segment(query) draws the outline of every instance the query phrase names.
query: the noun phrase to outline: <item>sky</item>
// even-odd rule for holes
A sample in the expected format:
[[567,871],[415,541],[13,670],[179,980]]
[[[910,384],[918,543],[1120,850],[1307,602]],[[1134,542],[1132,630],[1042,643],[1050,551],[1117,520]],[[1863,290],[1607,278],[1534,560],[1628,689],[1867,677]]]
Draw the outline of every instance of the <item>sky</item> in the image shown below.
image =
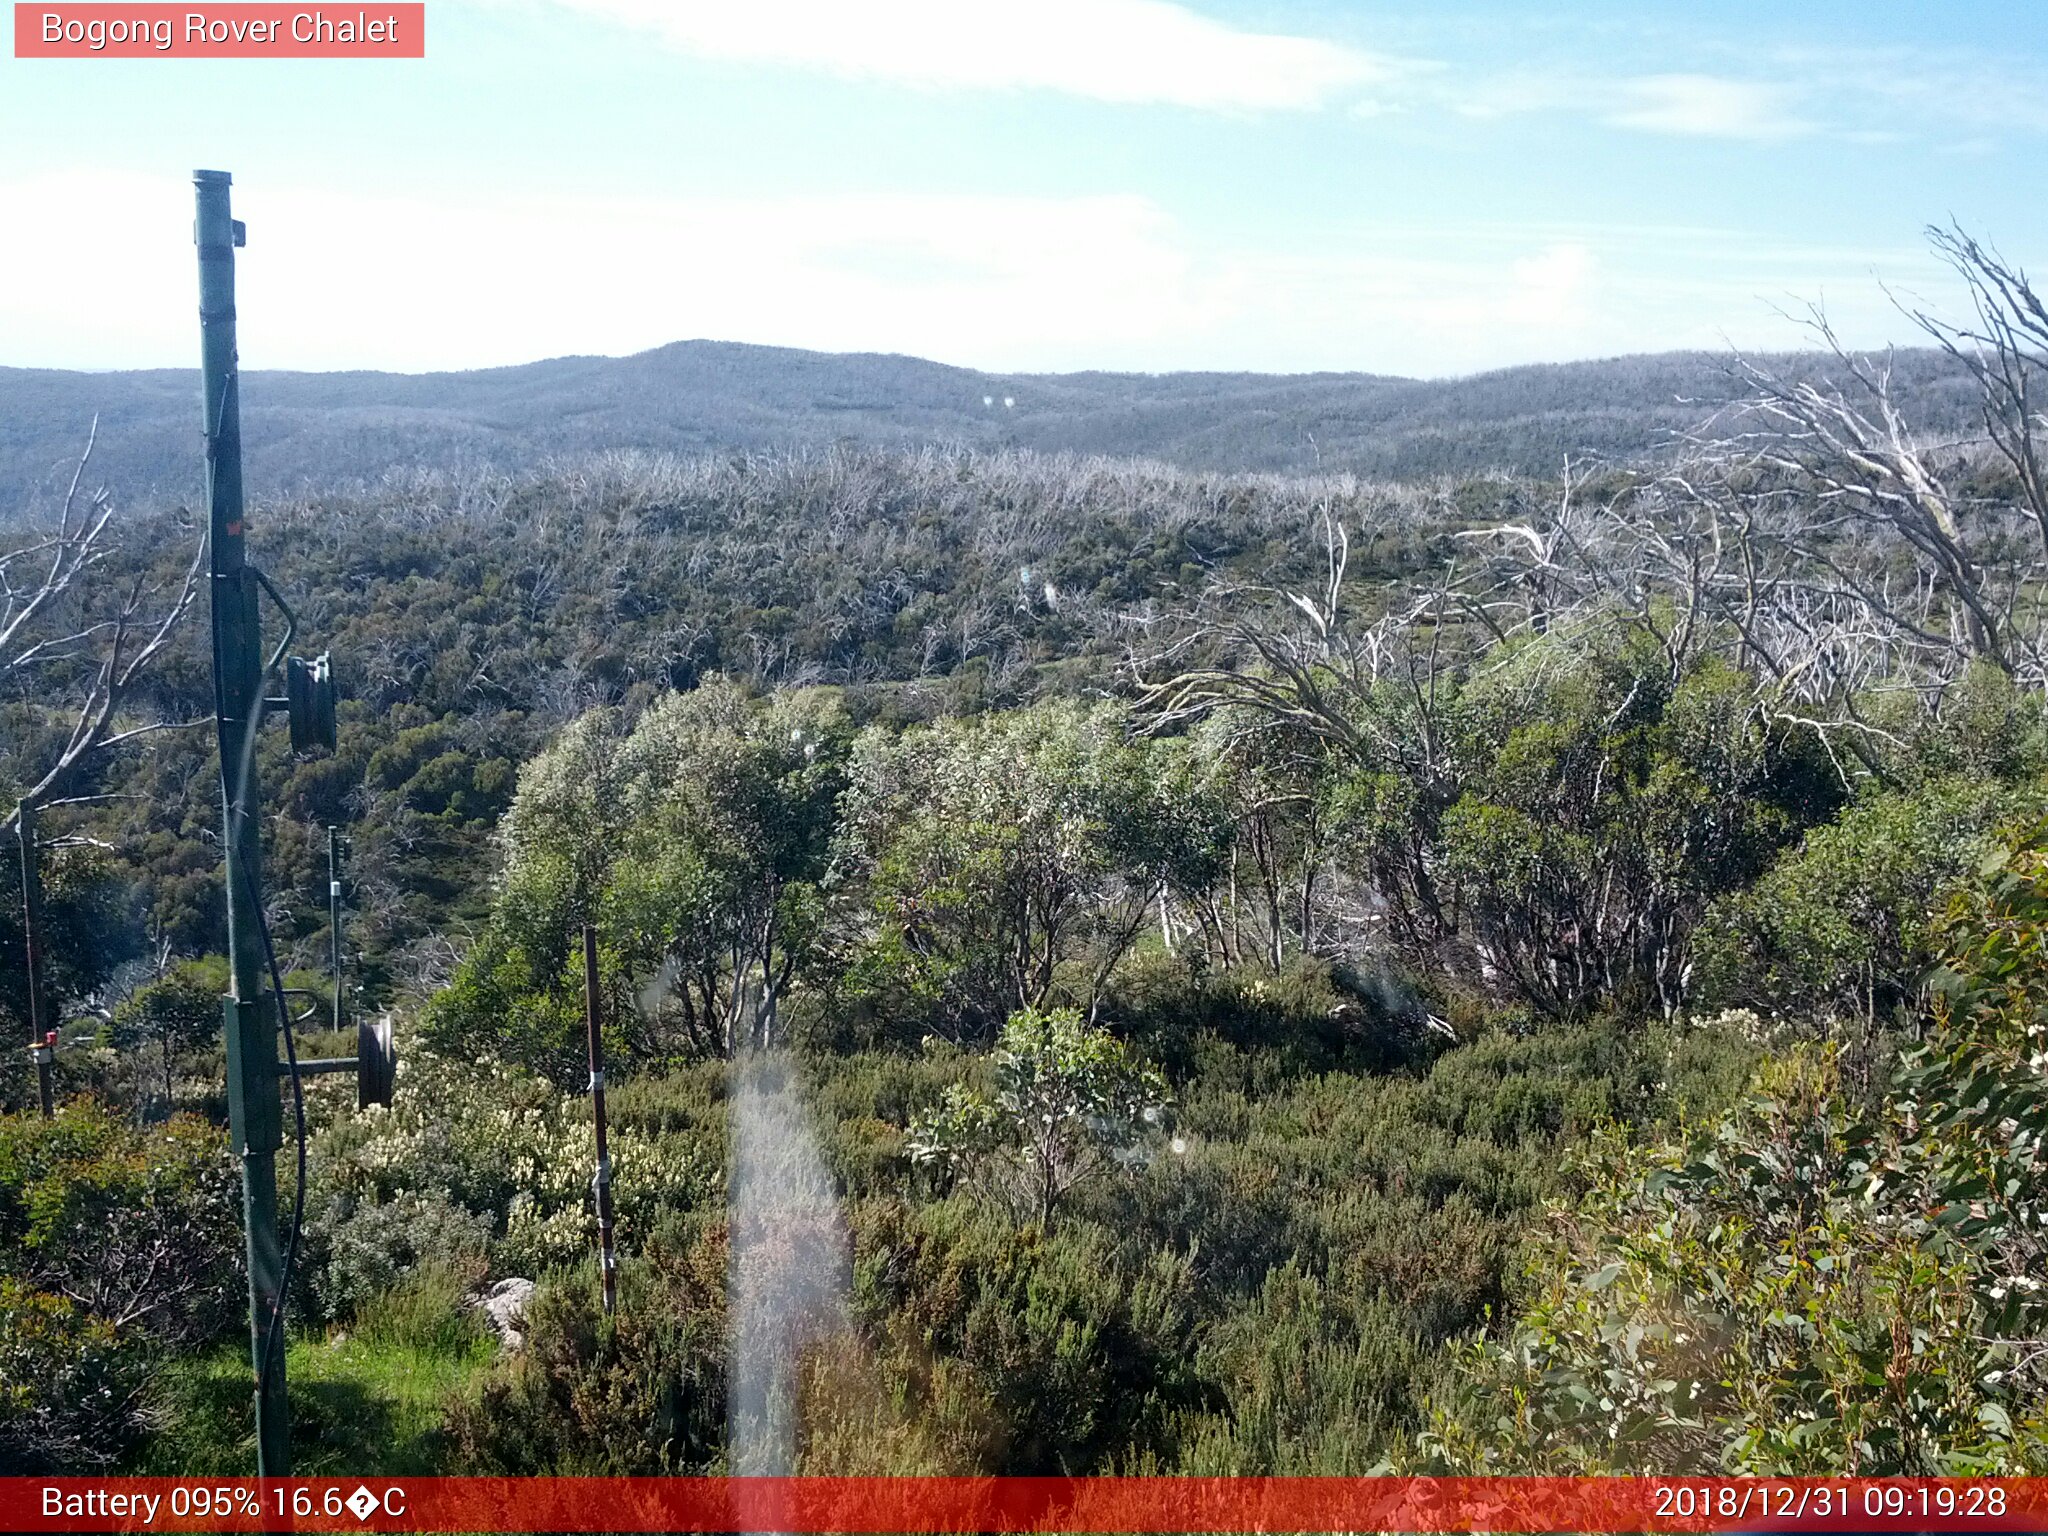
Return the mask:
[[250,238],[239,264],[242,357],[247,367],[422,370],[485,367],[567,354],[624,354],[690,337],[919,356],[995,371],[1348,370],[1438,377],[1518,364],[1681,348],[1789,348],[1806,340],[1795,319],[1816,302],[1851,346],[1913,339],[1895,299],[1955,310],[1960,295],[1924,242],[1925,225],[1951,221],[2048,273],[2048,5],[2031,0],[1719,0],[1711,6],[1624,0],[722,0],[428,0],[425,60],[0,60],[0,365],[100,369],[196,363],[190,170],[229,169]]

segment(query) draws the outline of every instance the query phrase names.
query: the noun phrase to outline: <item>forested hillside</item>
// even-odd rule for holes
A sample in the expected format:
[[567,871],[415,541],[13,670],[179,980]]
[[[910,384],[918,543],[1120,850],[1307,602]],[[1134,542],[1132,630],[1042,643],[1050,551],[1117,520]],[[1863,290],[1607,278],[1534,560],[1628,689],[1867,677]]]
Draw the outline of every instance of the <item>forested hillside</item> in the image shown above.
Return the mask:
[[[1442,557],[1442,518],[1517,504],[1521,489],[1489,480],[1442,492],[1353,481],[1192,476],[1108,461],[929,452],[904,456],[841,450],[804,458],[665,460],[622,455],[522,477],[425,475],[376,493],[275,501],[254,515],[274,579],[298,594],[303,624],[337,655],[344,688],[340,752],[293,763],[280,740],[265,739],[263,771],[286,815],[271,834],[270,867],[316,926],[288,925],[293,954],[324,954],[325,824],[347,825],[367,974],[386,979],[399,951],[424,947],[407,966],[444,950],[481,911],[494,859],[490,838],[524,760],[590,707],[618,707],[630,716],[664,692],[724,674],[758,687],[838,685],[855,717],[912,720],[1112,686],[1126,625],[1222,576],[1308,575],[1315,557],[1299,537],[1314,509],[1327,503],[1375,528],[1354,569],[1367,590]],[[224,911],[209,848],[211,740],[196,730],[127,743],[105,771],[139,797],[99,811],[123,832],[99,857],[131,869],[147,894],[132,923],[100,936],[108,957],[163,939],[182,953],[221,948]],[[0,736],[0,774],[21,785],[59,751],[73,721],[47,705],[55,683],[89,689],[90,653],[19,672]],[[123,708],[152,720],[199,719],[212,707],[204,628],[185,624]],[[170,594],[197,549],[197,528],[174,514],[150,514],[123,531],[112,561]],[[87,600],[66,617],[103,622],[112,612]],[[118,605],[126,590],[113,585],[96,600]]]
[[[316,988],[325,947],[325,827],[347,839],[347,1011],[391,1010],[405,1055],[394,1104],[357,1113],[334,1081],[315,1081],[289,1363],[300,1471],[1341,1474],[1417,1470],[1959,1474],[2047,1471],[2048,985],[2048,512],[2032,393],[2048,340],[2025,280],[1970,246],[1994,343],[1973,373],[1974,334],[1937,334],[1980,417],[1972,441],[1909,425],[1928,369],[1837,357],[1823,373],[1750,368],[1719,436],[1625,464],[1403,480],[1197,469],[983,447],[580,457],[515,471],[426,471],[258,504],[249,542],[343,671],[338,748],[261,745],[272,928],[287,982]],[[0,799],[39,810],[46,996],[63,1021],[59,1115],[41,1119],[18,1051],[0,1073],[0,1378],[0,1465],[239,1471],[248,1453],[235,1193],[221,1125],[219,800],[189,520],[93,498],[91,473],[10,557],[0,661]],[[595,1152],[582,1027],[588,925],[606,1033],[621,1265],[617,1316],[601,1307],[588,1194]],[[19,871],[0,876],[0,1017],[23,1023]]]
[[[451,375],[245,373],[242,409],[250,484],[270,492],[329,489],[422,470],[531,469],[554,457],[622,449],[660,453],[773,452],[851,445],[897,449],[931,445],[1144,457],[1199,471],[1342,471],[1398,479],[1503,471],[1548,477],[1569,456],[1624,456],[1659,451],[1743,390],[1726,356],[1679,354],[1521,368],[1440,382],[1351,374],[996,375],[903,357],[828,354],[710,342],[684,342],[626,358],[571,358]],[[59,492],[96,414],[102,423],[101,473],[133,504],[198,503],[197,373],[178,370],[91,374],[0,368],[0,523]],[[1899,394],[1926,430],[1955,431],[1971,421],[1967,377],[1942,354],[1929,349],[1899,358]],[[1828,371],[1819,355],[1768,360],[1791,377]]]

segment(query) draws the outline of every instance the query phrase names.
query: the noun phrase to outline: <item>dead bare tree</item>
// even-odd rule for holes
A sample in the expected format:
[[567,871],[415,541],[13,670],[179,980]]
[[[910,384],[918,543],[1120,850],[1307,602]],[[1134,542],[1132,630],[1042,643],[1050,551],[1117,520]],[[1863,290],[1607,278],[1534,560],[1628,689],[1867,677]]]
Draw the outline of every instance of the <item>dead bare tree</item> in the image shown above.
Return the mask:
[[[1824,317],[1816,311],[1811,324],[1846,371],[1849,384],[1790,382],[1753,363],[1742,366],[1756,392],[1747,409],[1756,427],[1732,440],[1730,468],[1755,474],[1763,483],[1752,493],[1812,510],[1798,523],[1781,519],[1781,535],[1795,539],[1821,582],[1849,595],[1876,617],[1927,647],[2012,672],[2039,665],[2037,638],[2016,627],[2011,567],[2002,558],[2013,521],[1997,506],[1974,503],[1954,487],[1939,458],[1961,459],[1962,443],[1926,444],[1905,421],[1894,398],[1892,361],[1850,355],[1843,350]],[[1903,552],[1925,577],[1924,591],[1935,600],[1924,613],[1895,600],[1893,551]]]
[[2034,291],[2025,273],[1958,227],[1928,229],[1928,239],[1964,281],[1972,300],[1975,320],[1956,325],[1920,308],[1908,313],[1947,354],[1965,366],[1978,386],[1980,414],[1987,441],[2013,471],[2025,510],[2033,522],[2044,556],[2048,556],[2048,470],[2036,432],[2048,432],[2048,403],[2041,398],[2040,383],[2048,368],[2048,308]]
[[[55,840],[38,836],[38,815],[47,809],[103,798],[78,792],[89,765],[102,754],[152,733],[205,723],[195,721],[135,720],[124,715],[146,670],[161,656],[196,598],[205,557],[203,538],[174,593],[166,601],[143,573],[131,579],[108,611],[93,604],[95,577],[114,552],[112,499],[102,487],[81,496],[97,435],[96,418],[50,533],[0,555],[0,684],[67,672],[82,679],[70,704],[34,706],[69,713],[69,729],[52,759],[27,768],[0,830],[16,842],[20,857],[30,1033],[38,1044],[43,1038],[38,940],[42,852],[47,848],[92,840],[82,831]],[[47,1071],[42,1088],[45,1114],[52,1108]]]
[[[73,710],[70,730],[56,757],[25,783],[0,832],[13,829],[23,803],[38,811],[62,804],[85,764],[94,756],[145,735],[203,724],[203,720],[122,723],[121,714],[143,674],[168,646],[178,624],[197,599],[205,556],[203,537],[174,593],[158,607],[159,590],[141,573],[130,580],[111,613],[97,616],[82,601],[91,575],[115,550],[108,531],[114,514],[112,498],[103,487],[80,495],[97,436],[97,418],[70,482],[54,531],[0,557],[0,679],[26,677],[34,670],[73,665],[97,655]],[[33,625],[40,618],[62,613],[66,618],[55,634],[39,636]]]
[[1828,364],[1820,376],[1792,377],[1745,358],[1733,366],[1748,399],[1685,441],[1680,457],[1629,495],[1592,508],[1579,499],[1569,465],[1559,503],[1543,518],[1465,535],[1489,546],[1480,580],[1460,597],[1466,612],[1504,640],[1519,626],[1540,629],[1560,606],[1610,604],[1664,641],[1676,676],[1694,650],[1729,646],[1734,664],[1768,681],[1758,699],[1774,720],[1813,728],[1845,774],[1877,772],[1886,731],[1871,718],[1870,700],[1887,692],[1915,692],[1930,710],[1971,666],[1991,667],[2032,688],[2048,690],[2048,628],[2040,594],[2048,572],[2048,476],[2038,436],[2048,425],[2039,388],[2048,362],[2048,311],[2022,271],[1962,231],[1930,229],[1930,240],[1965,282],[1974,317],[1961,323],[1900,306],[1976,383],[1981,435],[1946,438],[1920,432],[1899,405],[1894,356],[1852,354],[1816,306],[1804,317]]
[[1345,582],[1350,550],[1349,533],[1326,504],[1318,511],[1326,566],[1321,591],[1311,594],[1260,584],[1217,582],[1202,590],[1189,612],[1171,616],[1163,642],[1134,650],[1129,660],[1141,703],[1163,728],[1176,728],[1225,704],[1242,707],[1248,725],[1296,729],[1346,751],[1359,746],[1365,726],[1356,704],[1393,675],[1411,629],[1440,616],[1440,593],[1431,593],[1405,610],[1359,626],[1345,607]]
[[[1959,228],[1933,228],[1929,240],[1964,282],[1972,318],[1952,322],[1923,307],[1899,306],[1975,383],[1980,434],[1947,440],[1917,432],[1898,405],[1893,355],[1858,356],[1845,349],[1818,307],[1806,319],[1833,365],[1825,378],[1794,380],[1745,360],[1738,371],[1751,392],[1743,411],[1744,431],[1694,442],[1694,470],[1684,490],[1698,505],[1712,502],[1739,536],[1751,589],[1721,610],[1742,622],[1753,656],[1783,678],[1798,674],[1809,694],[1816,679],[1841,700],[1874,686],[1921,687],[1934,699],[1967,665],[1989,665],[2030,687],[2048,689],[2048,635],[2040,592],[2048,570],[2048,475],[2039,437],[2048,427],[2040,391],[2048,359],[2048,311],[2023,271]],[[1762,571],[1770,598],[1759,603],[1754,580]]]
[[73,474],[53,532],[12,551],[0,553],[0,673],[32,666],[40,657],[83,639],[79,633],[29,644],[30,624],[75,588],[90,569],[102,561],[109,551],[104,535],[114,509],[105,490],[96,490],[80,500],[81,484],[96,443],[97,421],[95,416],[85,449]]

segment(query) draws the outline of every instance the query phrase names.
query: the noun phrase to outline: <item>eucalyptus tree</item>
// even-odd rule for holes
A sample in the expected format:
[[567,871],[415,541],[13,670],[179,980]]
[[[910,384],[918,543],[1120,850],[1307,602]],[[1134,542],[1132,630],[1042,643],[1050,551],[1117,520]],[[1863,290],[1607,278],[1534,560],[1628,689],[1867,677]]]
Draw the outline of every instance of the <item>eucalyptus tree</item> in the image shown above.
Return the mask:
[[944,721],[894,734],[877,728],[864,733],[854,750],[836,857],[837,878],[859,894],[853,982],[960,1038],[987,1038],[1010,1012],[1066,1001],[1092,1015],[1112,968],[1135,944],[1168,887],[1198,885],[1214,875],[1218,806],[1192,788],[1187,763],[1173,761],[1174,751],[1132,738],[1129,714],[1115,705],[1056,701],[1005,714]]
[[600,922],[623,971],[643,983],[638,1014],[655,1026],[674,1018],[692,1049],[764,1047],[778,1039],[783,1000],[804,963],[815,953],[824,931],[824,879],[850,731],[831,695],[798,690],[752,701],[731,684],[719,683],[662,700],[644,716],[622,754],[630,819],[600,907]]
[[[1567,495],[1550,527],[1484,530],[1507,549],[1448,564],[1433,583],[1361,614],[1345,575],[1350,538],[1331,514],[1320,519],[1328,578],[1319,593],[1218,585],[1185,615],[1183,631],[1133,662],[1143,704],[1157,730],[1196,729],[1244,783],[1272,782],[1273,765],[1295,764],[1292,794],[1252,798],[1235,821],[1235,848],[1271,891],[1283,862],[1300,901],[1292,923],[1304,949],[1399,969],[1556,1015],[1578,1015],[1608,1000],[1672,1012],[1686,995],[1694,929],[1711,898],[1753,876],[1780,845],[1837,803],[1808,739],[1772,718],[1749,680],[1715,653],[1726,637],[1710,617],[1687,617],[1682,598],[1598,566],[1611,514],[1578,508]],[[1279,857],[1271,815],[1291,798],[1294,846]],[[1268,922],[1269,961],[1282,953],[1285,923]]]
[[485,931],[429,1014],[435,1036],[477,1051],[495,1050],[573,1081],[580,1047],[580,972],[575,938],[585,922],[599,926],[607,992],[629,1049],[644,1058],[731,1051],[776,1040],[784,999],[823,931],[821,891],[848,733],[834,699],[820,692],[753,697],[728,680],[658,700],[629,730],[613,711],[587,713],[526,767],[502,832],[505,865]]

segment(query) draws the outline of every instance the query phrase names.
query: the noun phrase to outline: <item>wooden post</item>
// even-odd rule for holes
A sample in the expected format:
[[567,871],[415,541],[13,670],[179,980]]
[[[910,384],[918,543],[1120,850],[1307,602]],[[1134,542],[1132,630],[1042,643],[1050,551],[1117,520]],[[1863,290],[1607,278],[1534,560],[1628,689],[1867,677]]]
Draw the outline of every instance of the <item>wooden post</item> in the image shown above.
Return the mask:
[[46,1119],[54,1116],[54,1032],[46,1032],[42,1020],[39,942],[41,918],[41,892],[35,806],[25,799],[18,805],[16,818],[22,883],[23,923],[29,1050],[37,1069],[41,1114]]
[[331,826],[327,829],[328,845],[332,994],[331,1027],[338,1032],[343,1028],[343,993],[340,852],[339,827]]
[[603,1306],[608,1316],[616,1310],[616,1263],[610,1169],[608,1155],[596,927],[587,923],[583,928],[583,951],[585,980],[587,1048],[595,1134],[596,1170],[592,1185],[599,1229]]

